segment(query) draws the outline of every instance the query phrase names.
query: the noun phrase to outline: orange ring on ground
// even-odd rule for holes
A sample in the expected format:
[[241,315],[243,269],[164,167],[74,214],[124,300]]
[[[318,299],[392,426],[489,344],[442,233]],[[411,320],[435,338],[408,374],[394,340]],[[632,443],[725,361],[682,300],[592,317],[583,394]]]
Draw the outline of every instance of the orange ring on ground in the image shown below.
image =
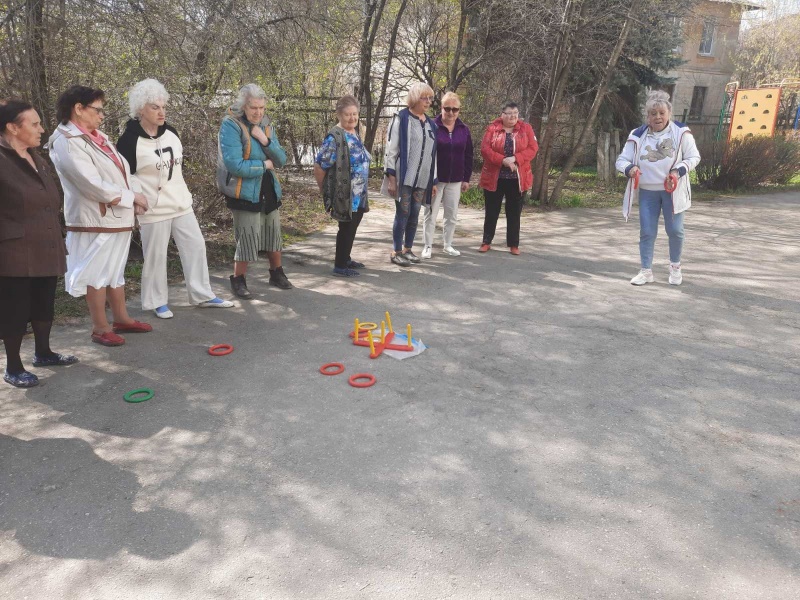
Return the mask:
[[[318,371],[324,375],[332,376],[340,374],[344,372],[345,368],[343,363],[332,362],[322,365]],[[327,369],[331,368],[336,367],[339,369],[335,371],[328,371]]]
[[[365,388],[370,387],[376,383],[376,379],[374,375],[369,374],[365,373],[353,374],[349,379],[349,384],[354,387],[359,388]],[[361,379],[365,379],[367,381],[360,382]]]
[[232,345],[228,344],[217,344],[208,348],[208,353],[213,356],[224,356],[232,353],[234,349]]

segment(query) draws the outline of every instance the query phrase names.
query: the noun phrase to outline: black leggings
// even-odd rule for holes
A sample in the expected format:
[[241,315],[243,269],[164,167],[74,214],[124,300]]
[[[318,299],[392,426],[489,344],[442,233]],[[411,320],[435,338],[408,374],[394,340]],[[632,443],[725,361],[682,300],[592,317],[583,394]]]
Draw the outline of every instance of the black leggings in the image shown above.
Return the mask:
[[13,375],[24,371],[20,356],[21,346],[27,323],[31,322],[35,338],[35,354],[43,358],[52,354],[49,344],[50,331],[54,313],[54,301],[57,282],[57,277],[0,277],[0,336],[3,340],[5,349],[7,371]]
[[336,239],[335,267],[340,268],[347,268],[348,263],[351,259],[351,253],[357,229],[364,215],[363,209],[352,213],[352,220],[345,222],[339,221],[339,227]]
[[496,192],[484,190],[485,200],[485,215],[483,239],[483,244],[491,244],[495,234],[497,222],[499,217],[503,198],[506,200],[507,246],[512,247],[519,247],[520,223],[522,208],[522,193],[520,192],[518,179],[507,179],[499,178]]

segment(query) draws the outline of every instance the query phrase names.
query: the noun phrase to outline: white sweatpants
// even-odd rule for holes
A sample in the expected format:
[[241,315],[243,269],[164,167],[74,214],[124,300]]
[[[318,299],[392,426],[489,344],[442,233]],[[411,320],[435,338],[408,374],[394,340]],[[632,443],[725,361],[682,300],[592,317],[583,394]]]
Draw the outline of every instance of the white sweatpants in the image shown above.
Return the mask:
[[191,212],[175,218],[141,225],[141,236],[143,248],[144,262],[141,280],[141,288],[142,310],[150,310],[168,304],[167,254],[170,237],[174,238],[179,252],[190,304],[194,305],[213,299],[215,295],[210,286],[206,254],[205,241],[194,213]]
[[443,231],[444,247],[452,246],[453,239],[456,226],[458,209],[461,192],[461,182],[444,183],[440,182],[437,188],[437,194],[432,200],[430,207],[423,205],[423,240],[424,246],[432,246],[436,220],[438,216],[440,205],[444,204],[444,216]]

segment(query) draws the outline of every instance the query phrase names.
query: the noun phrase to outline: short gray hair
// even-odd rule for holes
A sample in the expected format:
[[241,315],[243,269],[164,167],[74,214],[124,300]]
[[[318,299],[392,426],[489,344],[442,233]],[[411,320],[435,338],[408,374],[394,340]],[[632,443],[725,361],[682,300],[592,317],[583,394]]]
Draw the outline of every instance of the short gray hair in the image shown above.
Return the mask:
[[254,83],[251,83],[244,86],[239,90],[237,98],[231,107],[231,112],[238,117],[241,117],[244,113],[244,108],[249,101],[253,99],[262,99],[266,101],[268,98],[266,92],[258,85]]
[[419,81],[412,84],[409,89],[407,94],[406,103],[409,108],[417,104],[424,93],[429,93],[432,97],[434,94],[433,89],[426,83]]
[[129,110],[130,117],[135,119],[139,117],[141,111],[146,104],[160,101],[167,102],[170,98],[165,86],[155,79],[150,78],[141,81],[132,86],[128,92]]
[[654,90],[649,92],[647,98],[645,106],[645,113],[649,114],[651,110],[658,108],[662,106],[666,107],[671,116],[672,112],[672,105],[670,101],[670,97],[667,92],[660,90]]

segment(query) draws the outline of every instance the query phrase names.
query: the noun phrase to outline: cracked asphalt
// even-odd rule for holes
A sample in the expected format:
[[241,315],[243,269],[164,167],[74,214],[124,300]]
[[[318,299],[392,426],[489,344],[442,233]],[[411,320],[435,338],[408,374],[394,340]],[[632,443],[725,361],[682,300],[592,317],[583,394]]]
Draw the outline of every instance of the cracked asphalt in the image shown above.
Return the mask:
[[[656,247],[655,282],[638,289],[627,282],[638,270],[638,222],[623,223],[619,209],[580,209],[524,216],[520,257],[503,248],[503,217],[492,252],[478,254],[483,213],[462,207],[455,246],[464,253],[456,259],[442,254],[439,229],[432,259],[404,271],[388,262],[392,208],[379,201],[358,232],[353,257],[368,264],[359,279],[332,278],[334,228],[286,249],[285,270],[297,289],[284,292],[266,285],[266,267],[261,262],[247,279],[256,299],[225,311],[189,308],[182,286],[173,286],[173,320],[152,319],[154,333],[128,336],[124,348],[105,348],[89,342],[88,323],[54,329],[53,348],[78,354],[80,365],[36,370],[43,384],[28,391],[0,387],[0,597],[19,599],[295,599],[618,599],[791,600],[800,590],[800,202],[798,194],[776,194],[698,204],[687,215],[683,286],[667,286],[667,247],[662,227]],[[354,318],[378,322],[387,309],[398,331],[408,323],[430,349],[411,359],[371,358],[347,342]],[[140,404],[123,403],[122,394],[140,386],[154,388],[155,398]],[[353,389],[345,377],[360,372],[375,374],[376,386]],[[325,378],[317,369],[331,360],[345,363],[345,375]],[[215,343],[232,343],[234,354],[214,359],[205,350]],[[227,296],[227,271],[217,271],[211,283]],[[23,359],[30,365],[33,342],[25,340]],[[129,299],[133,315],[140,316],[137,297]]]

